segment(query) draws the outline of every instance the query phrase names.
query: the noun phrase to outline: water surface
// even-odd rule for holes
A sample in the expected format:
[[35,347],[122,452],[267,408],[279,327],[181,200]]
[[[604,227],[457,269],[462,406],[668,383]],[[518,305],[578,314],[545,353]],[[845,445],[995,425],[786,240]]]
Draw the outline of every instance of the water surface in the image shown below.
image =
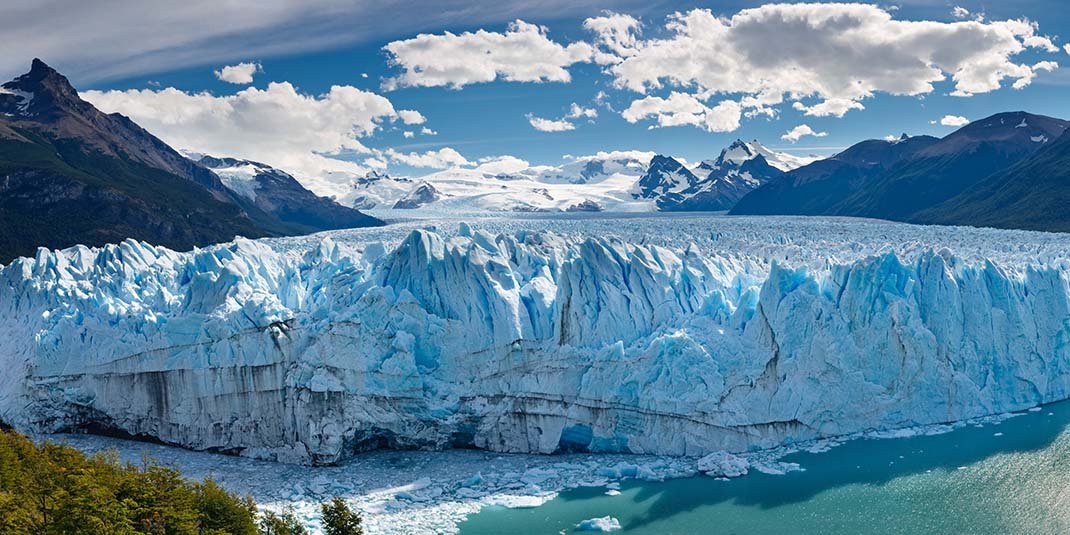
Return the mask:
[[953,533],[989,534],[1020,533],[1070,533],[1070,402],[1062,402],[991,425],[966,427],[939,435],[889,439],[852,441],[823,453],[796,453],[783,460],[798,463],[806,470],[778,476],[755,473],[728,481],[702,477],[656,482],[633,482],[622,484],[619,496],[607,496],[604,488],[588,488],[565,492],[542,507],[525,509],[487,508],[461,524],[461,535],[508,533],[545,534],[571,533],[581,520],[605,516],[618,518],[626,534],[767,533],[876,533],[880,534]]

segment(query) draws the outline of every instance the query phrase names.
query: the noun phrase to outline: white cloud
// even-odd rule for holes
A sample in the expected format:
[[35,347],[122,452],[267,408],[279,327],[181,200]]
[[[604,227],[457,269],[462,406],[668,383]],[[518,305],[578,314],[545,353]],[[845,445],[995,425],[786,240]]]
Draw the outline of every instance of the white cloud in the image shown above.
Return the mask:
[[570,109],[565,117],[571,119],[576,119],[583,118],[592,119],[597,118],[598,114],[597,109],[593,108],[586,108],[581,106],[574,102],[570,105]]
[[[475,7],[470,0],[387,0],[365,1],[320,0],[284,1],[240,0],[184,0],[180,2],[132,2],[125,0],[35,0],[1,2],[0,28],[0,80],[7,80],[24,72],[30,58],[40,57],[72,79],[76,87],[107,79],[145,77],[153,73],[207,65],[216,68],[252,57],[265,58],[333,48],[350,43],[374,43],[435,28],[505,24],[518,18],[544,17],[551,12],[556,20],[581,19],[592,12],[590,3],[571,0],[542,0],[538,2],[484,2]],[[604,5],[632,4],[624,0],[611,0]]]
[[1070,44],[1066,44],[1065,46],[1064,44],[1063,50],[1068,54],[1070,54]]
[[378,170],[383,170],[388,167],[388,163],[384,160],[380,158],[374,157],[369,157],[371,158],[366,158],[363,162],[365,166]]
[[1038,72],[1043,71],[1051,72],[1058,68],[1058,63],[1053,61],[1041,61],[1030,67],[1025,68],[1029,71],[1023,77],[1015,81],[1015,83],[1011,86],[1015,89],[1021,89],[1030,85]]
[[413,110],[399,110],[397,113],[402,122],[407,125],[418,125],[426,123],[426,117],[422,115],[419,111]]
[[965,117],[961,116],[949,115],[945,115],[940,119],[939,124],[945,126],[949,126],[956,127],[963,126],[969,123],[969,120]]
[[831,98],[811,106],[807,106],[798,101],[793,103],[793,108],[800,111],[804,112],[804,115],[818,117],[834,116],[841,119],[849,110],[862,110],[866,108],[860,103],[849,99]]
[[402,153],[392,149],[387,149],[383,154],[396,162],[414,167],[440,169],[446,169],[456,167],[472,165],[467,159],[454,149],[449,147],[445,147],[437,150],[430,150],[423,153]]
[[328,156],[342,151],[364,153],[372,152],[357,139],[372,134],[382,121],[395,119],[397,115],[390,101],[383,96],[349,86],[334,86],[325,95],[313,96],[300,93],[289,83],[270,83],[266,89],[247,88],[233,95],[217,96],[207,93],[188,93],[170,87],[160,90],[84,91],[81,96],[105,112],[119,112],[127,116],[174,147],[195,152],[256,160],[284,169],[303,179],[303,183],[321,195],[335,194],[342,185],[330,183],[332,173],[360,173],[366,171],[359,164]]
[[1056,61],[1042,61],[1033,65],[1032,68],[1035,71],[1045,71],[1050,72],[1058,69],[1059,65]]
[[958,6],[954,6],[952,9],[952,14],[955,18],[960,19],[967,19],[970,15],[970,11],[964,7]]
[[437,131],[435,131],[425,126],[421,128],[420,133],[423,135],[430,135],[432,136],[437,135]]
[[650,151],[627,150],[623,151],[618,150],[616,151],[598,151],[596,154],[580,156],[565,155],[563,159],[583,162],[595,160],[599,161],[616,160],[636,160],[641,162],[645,165],[649,163],[657,153]]
[[219,79],[228,83],[245,85],[253,82],[254,74],[262,71],[261,65],[257,63],[248,63],[244,62],[236,65],[226,66],[219,70],[214,71],[215,76]]
[[781,139],[793,143],[795,143],[803,137],[809,136],[816,137],[824,137],[829,134],[826,132],[815,132],[810,126],[803,124],[795,127],[781,136]]
[[[586,29],[595,33],[597,37],[596,42],[617,57],[626,57],[634,54],[638,45],[638,35],[641,28],[641,22],[630,15],[609,12],[602,16],[585,19],[584,25]],[[617,62],[617,58],[609,58],[602,63]]]
[[415,133],[411,131],[404,131],[403,133],[403,137],[406,138],[413,138],[415,135]]
[[570,106],[569,110],[561,119],[549,119],[535,116],[531,114],[526,115],[532,127],[539,131],[546,132],[561,132],[574,130],[576,126],[573,120],[584,118],[593,121],[598,115],[597,109],[591,108],[586,108],[574,102]]
[[653,117],[658,127],[663,127],[687,125],[699,127],[710,132],[731,132],[739,127],[743,107],[737,101],[725,100],[712,107],[710,107],[692,95],[673,91],[668,98],[649,96],[633,101],[627,109],[622,112],[622,117],[632,124],[649,117]]
[[562,46],[548,38],[544,27],[517,20],[503,33],[480,30],[475,32],[432,34],[421,34],[414,38],[390,42],[384,48],[390,56],[390,63],[404,71],[397,76],[386,80],[383,87],[388,90],[409,86],[447,86],[459,88],[469,84],[502,80],[520,82],[568,82],[572,78],[567,68],[575,63],[591,61],[595,49],[583,41]]
[[541,132],[557,132],[570,131],[575,129],[575,125],[567,120],[556,120],[543,118],[528,114],[527,116],[528,120],[532,127]]
[[479,164],[475,169],[480,172],[497,175],[498,174],[513,174],[527,169],[531,166],[528,161],[509,155],[502,155],[479,159]]
[[[878,93],[918,96],[934,92],[934,84],[950,79],[956,95],[965,96],[997,90],[1009,79],[1016,88],[1029,84],[1036,69],[1013,59],[1029,47],[1050,52],[1055,48],[1050,39],[1038,33],[1038,25],[1025,19],[987,22],[976,20],[953,22],[895,20],[889,10],[868,4],[812,3],[808,4],[770,4],[740,11],[730,17],[718,17],[708,10],[698,9],[669,16],[667,37],[639,40],[629,44],[617,63],[606,68],[618,86],[643,94],[668,87],[691,92],[690,114],[659,116],[659,124],[672,123],[694,124],[701,110],[694,102],[707,101],[715,95],[738,95],[740,104],[771,116],[767,108],[785,100],[816,99],[816,105],[798,104],[812,116],[841,116],[851,109],[862,109],[861,101]],[[604,50],[621,48],[599,39]]]

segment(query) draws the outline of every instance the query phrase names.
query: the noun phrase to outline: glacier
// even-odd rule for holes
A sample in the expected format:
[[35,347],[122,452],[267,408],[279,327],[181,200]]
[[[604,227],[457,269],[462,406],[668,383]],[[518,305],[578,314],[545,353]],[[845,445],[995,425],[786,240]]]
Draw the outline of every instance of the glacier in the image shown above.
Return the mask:
[[428,449],[467,448],[526,453],[628,453],[700,457],[719,452],[738,453],[851,434],[952,422],[1015,411],[1066,398],[1070,381],[1070,238],[1055,234],[907,225],[848,219],[749,218],[700,216],[497,218],[401,222],[382,229],[338,231],[298,238],[244,240],[184,253],[133,241],[94,249],[44,250],[0,268],[0,421],[30,433],[85,431],[156,440],[183,447],[322,466],[377,448]]

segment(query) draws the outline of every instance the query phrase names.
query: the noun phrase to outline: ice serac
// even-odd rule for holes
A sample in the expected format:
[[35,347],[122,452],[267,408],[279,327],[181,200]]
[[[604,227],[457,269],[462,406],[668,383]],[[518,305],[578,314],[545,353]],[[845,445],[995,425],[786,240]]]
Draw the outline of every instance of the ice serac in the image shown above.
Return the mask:
[[80,247],[16,260],[0,272],[0,419],[25,431],[89,430],[147,437],[184,446],[294,462],[331,463],[359,451],[381,447],[475,447],[507,452],[625,452],[691,455],[741,451],[872,429],[890,429],[1000,413],[1067,398],[1070,377],[1070,265],[1064,259],[1006,265],[940,251],[895,252],[785,265],[783,251],[718,250],[717,245],[672,247],[535,231],[491,234],[462,225],[457,235],[418,229],[394,244],[307,238],[288,248],[247,240],[183,254],[133,241],[94,250]]

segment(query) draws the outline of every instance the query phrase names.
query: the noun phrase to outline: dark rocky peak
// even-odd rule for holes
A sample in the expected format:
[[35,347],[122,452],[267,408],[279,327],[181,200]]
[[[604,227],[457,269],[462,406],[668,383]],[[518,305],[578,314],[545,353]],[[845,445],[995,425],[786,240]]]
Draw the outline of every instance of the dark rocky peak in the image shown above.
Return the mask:
[[53,120],[71,113],[83,113],[92,106],[80,99],[77,92],[70,83],[67,78],[39,59],[34,59],[30,71],[1,86],[0,97],[0,111],[11,116],[15,116],[43,121]]

